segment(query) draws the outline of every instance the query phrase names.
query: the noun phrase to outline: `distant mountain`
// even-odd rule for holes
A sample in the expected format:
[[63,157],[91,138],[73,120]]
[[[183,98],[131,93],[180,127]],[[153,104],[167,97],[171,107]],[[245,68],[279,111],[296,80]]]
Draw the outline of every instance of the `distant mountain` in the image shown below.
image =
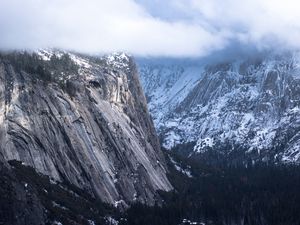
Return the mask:
[[173,147],[190,146],[189,155],[206,155],[212,152],[234,159],[245,161],[300,162],[300,55],[297,51],[277,54],[272,53],[216,63],[192,60],[177,60],[144,59],[139,61],[139,68],[150,111],[155,123],[156,128],[162,138],[163,146],[169,149]]

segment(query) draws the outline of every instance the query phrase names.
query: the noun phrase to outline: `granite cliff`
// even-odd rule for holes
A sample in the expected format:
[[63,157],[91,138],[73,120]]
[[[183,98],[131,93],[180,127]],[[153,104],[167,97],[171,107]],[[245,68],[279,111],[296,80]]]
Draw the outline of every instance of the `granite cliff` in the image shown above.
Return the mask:
[[154,128],[148,112],[146,102],[133,59],[125,54],[114,54],[103,57],[93,57],[57,50],[42,50],[34,53],[20,52],[2,53],[0,59],[0,150],[2,161],[17,160],[56,181],[61,182],[66,181],[82,189],[108,203],[123,207],[135,201],[153,205],[158,199],[157,190],[170,191],[172,188],[166,176],[166,166]]

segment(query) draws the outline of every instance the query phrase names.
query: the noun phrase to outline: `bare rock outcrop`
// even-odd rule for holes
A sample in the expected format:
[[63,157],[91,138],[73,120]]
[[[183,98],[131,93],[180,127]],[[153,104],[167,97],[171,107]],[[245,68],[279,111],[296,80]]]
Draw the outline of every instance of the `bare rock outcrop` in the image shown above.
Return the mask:
[[124,205],[136,201],[153,205],[157,199],[156,190],[170,191],[172,188],[166,176],[166,166],[152,122],[148,113],[146,102],[133,60],[125,54],[116,54],[101,58],[90,57],[58,51],[40,51],[36,53],[10,53],[1,55],[0,65],[0,152],[6,160],[18,160],[59,181],[67,181],[101,198],[103,201],[117,205]]

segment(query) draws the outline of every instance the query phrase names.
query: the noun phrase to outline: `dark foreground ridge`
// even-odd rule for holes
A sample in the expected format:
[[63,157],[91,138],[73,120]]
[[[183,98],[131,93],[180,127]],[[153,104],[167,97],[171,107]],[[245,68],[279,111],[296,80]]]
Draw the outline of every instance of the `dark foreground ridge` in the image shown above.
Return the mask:
[[90,225],[92,220],[96,224],[108,224],[108,216],[116,214],[116,209],[102,202],[88,193],[69,183],[65,182],[61,183],[53,180],[46,176],[36,172],[33,168],[24,165],[18,161],[14,160],[9,162],[10,166],[9,168],[1,164],[1,168],[0,173],[1,177],[0,182],[1,186],[0,191],[1,195],[0,202],[0,224],[11,225],[24,225],[53,224],[60,222],[61,224],[68,225],[80,224],[85,225]]

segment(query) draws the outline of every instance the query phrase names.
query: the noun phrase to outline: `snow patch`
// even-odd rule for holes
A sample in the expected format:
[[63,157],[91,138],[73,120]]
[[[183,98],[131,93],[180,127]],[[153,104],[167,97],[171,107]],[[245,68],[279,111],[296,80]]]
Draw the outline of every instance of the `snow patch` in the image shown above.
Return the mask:
[[194,178],[193,177],[190,170],[188,169],[184,169],[178,164],[180,163],[178,163],[171,157],[169,157],[171,162],[174,166],[176,170],[182,173],[190,178]]

